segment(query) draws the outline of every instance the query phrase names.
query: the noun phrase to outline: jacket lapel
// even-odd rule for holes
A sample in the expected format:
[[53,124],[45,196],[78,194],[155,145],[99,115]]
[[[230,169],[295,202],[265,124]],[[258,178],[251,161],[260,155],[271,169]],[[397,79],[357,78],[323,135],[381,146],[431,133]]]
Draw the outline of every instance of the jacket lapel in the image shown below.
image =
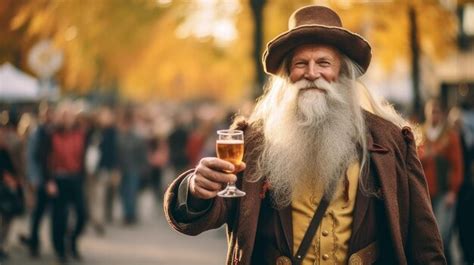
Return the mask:
[[[254,245],[262,201],[259,195],[263,188],[263,179],[261,178],[257,181],[247,181],[258,179],[257,172],[254,170],[250,170],[256,168],[256,164],[260,155],[260,148],[263,137],[259,129],[250,127],[245,124],[240,124],[244,127],[238,128],[245,130],[246,153],[244,153],[244,160],[247,164],[247,168],[244,172],[243,176],[238,176],[242,184],[242,190],[246,192],[246,196],[239,198],[240,202],[238,204],[239,209],[237,219],[237,227],[234,227],[234,231],[238,231],[236,237],[237,240],[234,251],[239,254],[234,258],[245,264],[250,264],[252,252]],[[252,152],[248,152],[247,150],[252,150]],[[242,256],[241,253],[247,253]]]
[[[396,159],[395,154],[390,150],[374,142],[371,135],[369,135],[370,142],[368,150],[370,155],[370,171],[373,177],[380,181],[381,194],[381,198],[384,204],[387,221],[389,222],[389,227],[393,228],[395,227],[399,227],[399,208],[397,195],[398,193],[397,172],[395,163]],[[390,229],[392,240],[392,242],[402,242],[401,234],[396,232],[394,229]]]
[[[354,211],[352,229],[352,235],[357,234],[361,226],[365,219],[367,212],[370,198],[362,191],[362,188],[359,184],[357,191],[356,198],[356,202],[354,207]],[[373,177],[374,173],[372,172],[373,166],[371,166],[371,159],[373,153],[380,153],[382,154],[388,151],[383,147],[379,145],[374,143],[372,135],[369,132],[367,135],[367,146],[369,154],[368,160],[364,166],[366,168],[361,171],[367,174],[371,174],[371,176],[358,176],[361,177]],[[355,237],[351,237],[350,246],[353,246],[354,241]],[[350,253],[352,253],[353,249],[349,249]]]
[[[261,150],[256,146],[261,146],[263,139],[262,135],[256,135],[253,138],[250,134],[248,142],[252,142],[252,146],[257,147],[255,152],[249,153],[245,158],[247,165],[247,169],[243,178],[242,189],[247,192],[247,196],[242,197],[241,200],[239,222],[239,245],[243,246],[244,241],[251,247],[250,250],[252,250],[254,246],[256,231],[258,224],[258,220],[262,204],[262,197],[259,195],[268,196],[271,194],[264,189],[264,178],[260,178],[257,182],[250,182],[245,180],[258,179],[257,172],[250,170],[256,167],[256,162],[261,152]],[[275,210],[277,219],[275,223],[276,227],[275,228],[275,232],[278,240],[278,244],[286,245],[287,253],[291,254],[293,248],[292,225],[292,207],[291,205],[279,210]]]
[[250,252],[253,249],[260,210],[261,204],[261,200],[258,195],[263,185],[263,181],[251,182],[245,181],[245,176],[242,185],[242,189],[248,194],[240,199],[240,216],[238,216],[238,245],[248,247]]
[[[389,150],[383,146],[375,142],[370,131],[367,135],[367,148],[369,153],[368,162],[363,166],[367,168],[362,171],[371,176],[361,176],[359,177],[379,178],[382,186],[389,187],[395,187],[396,173],[394,165],[390,160]],[[356,197],[356,202],[354,210],[352,234],[356,234],[361,226],[367,213],[370,198],[362,192],[362,188],[359,184]],[[383,172],[383,175],[378,173]]]

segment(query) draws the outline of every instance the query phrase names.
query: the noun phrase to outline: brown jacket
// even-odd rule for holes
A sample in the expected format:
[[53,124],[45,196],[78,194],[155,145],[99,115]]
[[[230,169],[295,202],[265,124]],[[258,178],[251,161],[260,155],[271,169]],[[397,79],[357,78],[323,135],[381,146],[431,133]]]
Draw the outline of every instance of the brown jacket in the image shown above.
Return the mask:
[[[421,165],[417,157],[413,135],[409,128],[400,129],[386,120],[365,111],[368,149],[370,154],[370,175],[375,177],[380,189],[381,198],[380,202],[382,217],[373,222],[377,207],[373,205],[374,200],[358,194],[354,211],[352,235],[349,245],[349,255],[367,246],[373,235],[383,247],[378,255],[393,264],[446,264],[443,253],[441,240],[431,207],[427,186]],[[239,199],[225,199],[216,197],[213,201],[210,210],[189,222],[182,219],[176,202],[179,185],[192,170],[186,172],[180,176],[171,184],[166,193],[164,207],[167,220],[175,230],[190,235],[196,235],[204,231],[220,227],[226,223],[228,227],[228,245],[227,264],[251,264],[256,259],[252,255],[254,250],[263,247],[254,245],[258,234],[257,227],[275,230],[277,248],[262,253],[270,258],[264,258],[266,264],[275,264],[273,258],[281,255],[292,256],[292,228],[290,207],[280,210],[273,210],[279,222],[269,222],[268,226],[260,224],[261,212],[268,208],[262,199],[263,181],[252,183],[247,181],[255,172],[255,167],[263,138],[259,126],[242,123],[238,126],[245,131],[246,153],[244,159],[247,164],[240,186],[248,195]],[[379,227],[386,227],[387,234],[381,234]],[[377,222],[377,229],[370,229]]]

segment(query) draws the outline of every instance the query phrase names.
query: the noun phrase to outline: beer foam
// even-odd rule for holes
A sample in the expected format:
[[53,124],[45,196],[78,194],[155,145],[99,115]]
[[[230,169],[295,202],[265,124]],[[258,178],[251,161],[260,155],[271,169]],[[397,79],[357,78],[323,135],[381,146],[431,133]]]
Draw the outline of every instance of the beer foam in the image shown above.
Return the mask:
[[236,139],[225,140],[219,139],[221,140],[217,140],[216,143],[219,144],[242,144],[245,142],[242,140],[234,140]]

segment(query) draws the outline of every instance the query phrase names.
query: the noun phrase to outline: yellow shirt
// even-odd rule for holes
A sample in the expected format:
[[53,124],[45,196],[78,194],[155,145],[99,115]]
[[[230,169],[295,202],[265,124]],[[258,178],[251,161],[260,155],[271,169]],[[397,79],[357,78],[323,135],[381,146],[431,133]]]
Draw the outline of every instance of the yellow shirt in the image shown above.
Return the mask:
[[[359,162],[354,162],[349,167],[346,172],[349,183],[349,201],[345,200],[343,177],[338,185],[334,197],[330,203],[315,235],[311,246],[308,251],[302,265],[325,264],[345,264],[347,260],[348,243],[351,236],[352,228],[353,212],[358,185],[359,167]],[[322,190],[316,191],[311,189],[306,184],[298,187],[297,191],[293,198],[292,205],[293,235],[293,248],[295,254],[299,247],[304,235],[322,197]]]

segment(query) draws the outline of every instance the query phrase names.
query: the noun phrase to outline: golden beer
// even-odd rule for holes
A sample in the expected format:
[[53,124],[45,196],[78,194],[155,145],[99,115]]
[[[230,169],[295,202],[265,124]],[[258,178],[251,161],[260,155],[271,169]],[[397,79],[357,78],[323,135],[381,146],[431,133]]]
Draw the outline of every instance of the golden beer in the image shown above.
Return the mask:
[[235,165],[239,165],[242,160],[244,152],[244,141],[242,140],[217,140],[216,143],[216,151],[218,158],[225,160]]
[[[243,159],[244,149],[244,142],[243,131],[239,130],[217,130],[218,138],[216,144],[216,151],[218,158],[229,162],[235,165],[239,165]],[[245,196],[246,193],[240,190],[236,187],[235,183],[228,183],[225,189],[217,193],[218,196],[226,198],[235,198]],[[233,172],[229,172],[224,170],[223,172],[228,173],[235,173]]]

